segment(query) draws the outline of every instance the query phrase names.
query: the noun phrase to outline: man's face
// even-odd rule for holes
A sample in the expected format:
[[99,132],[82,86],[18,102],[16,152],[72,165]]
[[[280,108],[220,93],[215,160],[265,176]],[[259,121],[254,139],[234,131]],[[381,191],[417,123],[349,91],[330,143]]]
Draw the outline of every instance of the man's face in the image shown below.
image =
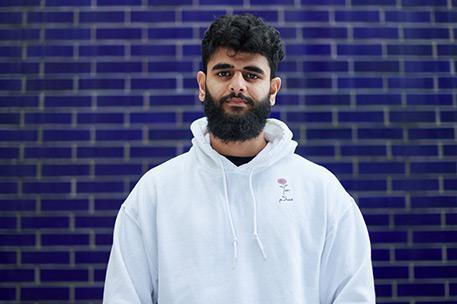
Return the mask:
[[242,141],[257,137],[263,129],[267,118],[275,101],[275,97],[280,87],[281,82],[279,78],[270,79],[270,69],[267,58],[260,54],[240,53],[235,54],[231,49],[219,48],[211,58],[207,66],[207,74],[199,72],[197,76],[200,90],[199,97],[205,106],[205,112],[208,118],[208,127],[210,132],[217,137],[225,141]]

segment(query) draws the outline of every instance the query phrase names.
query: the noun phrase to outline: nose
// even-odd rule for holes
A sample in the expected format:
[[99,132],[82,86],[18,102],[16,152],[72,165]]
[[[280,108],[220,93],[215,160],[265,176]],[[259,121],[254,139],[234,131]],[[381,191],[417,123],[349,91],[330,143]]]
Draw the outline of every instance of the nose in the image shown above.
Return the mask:
[[234,74],[229,84],[229,88],[231,92],[238,93],[242,93],[246,92],[246,83],[242,73],[238,72]]

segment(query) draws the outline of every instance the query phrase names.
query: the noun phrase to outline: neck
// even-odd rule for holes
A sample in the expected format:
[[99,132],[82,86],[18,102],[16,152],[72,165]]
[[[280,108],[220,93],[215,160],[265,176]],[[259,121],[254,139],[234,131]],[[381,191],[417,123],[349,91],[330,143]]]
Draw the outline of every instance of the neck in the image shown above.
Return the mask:
[[257,137],[249,140],[243,141],[236,141],[225,142],[210,133],[210,138],[211,146],[220,154],[229,156],[248,157],[255,156],[265,147],[267,143],[264,137],[264,132],[262,131]]

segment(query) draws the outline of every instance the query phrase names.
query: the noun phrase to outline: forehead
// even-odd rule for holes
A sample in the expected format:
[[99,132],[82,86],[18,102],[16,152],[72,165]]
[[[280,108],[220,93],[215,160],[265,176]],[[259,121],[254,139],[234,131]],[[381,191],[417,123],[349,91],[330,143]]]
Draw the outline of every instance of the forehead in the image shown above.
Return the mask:
[[235,69],[242,69],[247,66],[256,66],[260,68],[268,74],[270,73],[270,69],[267,58],[261,54],[255,53],[254,54],[250,53],[240,52],[236,53],[233,50],[225,48],[218,48],[212,56],[208,62],[208,71],[215,65],[221,63],[226,63],[234,66]]

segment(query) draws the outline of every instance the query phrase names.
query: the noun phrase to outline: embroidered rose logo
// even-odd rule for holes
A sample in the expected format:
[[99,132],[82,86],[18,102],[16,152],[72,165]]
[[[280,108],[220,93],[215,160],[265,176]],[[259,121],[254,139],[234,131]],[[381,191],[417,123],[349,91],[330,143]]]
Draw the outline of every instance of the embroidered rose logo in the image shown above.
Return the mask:
[[281,197],[279,200],[279,204],[280,203],[290,202],[293,201],[293,198],[289,198],[287,195],[287,192],[290,192],[290,189],[289,189],[287,180],[284,178],[278,178],[277,181],[281,190],[282,190]]

